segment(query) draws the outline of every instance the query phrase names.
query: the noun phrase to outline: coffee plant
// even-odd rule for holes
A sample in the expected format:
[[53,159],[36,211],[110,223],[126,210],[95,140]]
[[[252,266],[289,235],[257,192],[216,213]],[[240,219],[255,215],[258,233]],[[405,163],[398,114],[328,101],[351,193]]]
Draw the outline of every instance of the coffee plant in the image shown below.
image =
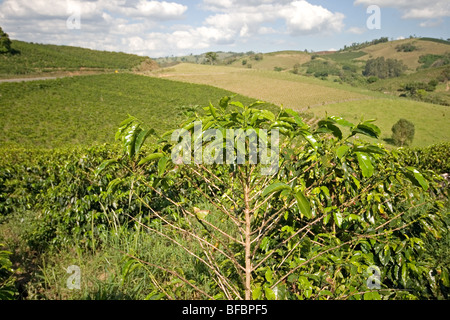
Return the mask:
[[[123,144],[122,154],[104,161],[95,172],[101,178],[107,170],[110,181],[102,198],[96,199],[101,203],[107,199],[114,199],[116,186],[126,186],[125,192],[128,202],[102,208],[131,221],[172,245],[183,248],[209,281],[208,290],[200,288],[194,279],[174,266],[164,266],[140,259],[139,252],[124,253],[155,272],[161,272],[191,288],[205,299],[401,299],[435,298],[443,294],[441,288],[450,286],[447,266],[416,259],[426,249],[423,240],[427,234],[440,240],[448,231],[443,203],[435,194],[446,195],[440,186],[441,179],[431,170],[421,170],[404,164],[401,152],[389,151],[382,146],[360,140],[356,136],[380,137],[380,129],[370,120],[354,124],[339,117],[328,116],[319,121],[316,130],[309,127],[294,110],[280,108],[279,113],[258,109],[260,101],[246,106],[225,96],[216,107],[211,104],[198,112],[192,110],[190,119],[179,128],[157,137],[159,143],[143,150],[147,137],[157,134],[151,129],[145,129],[136,118],[131,117],[123,121],[115,137]],[[267,166],[261,163],[262,156],[278,144],[279,156]],[[167,299],[176,296],[174,287],[160,282],[161,291]],[[253,154],[238,158],[252,148],[256,148]],[[140,211],[127,210],[133,202]],[[223,139],[232,131],[231,144]],[[235,132],[255,132],[246,137]],[[211,135],[211,128],[217,133],[214,139]],[[227,162],[229,153],[234,162]],[[279,141],[275,136],[275,131],[280,134]]]

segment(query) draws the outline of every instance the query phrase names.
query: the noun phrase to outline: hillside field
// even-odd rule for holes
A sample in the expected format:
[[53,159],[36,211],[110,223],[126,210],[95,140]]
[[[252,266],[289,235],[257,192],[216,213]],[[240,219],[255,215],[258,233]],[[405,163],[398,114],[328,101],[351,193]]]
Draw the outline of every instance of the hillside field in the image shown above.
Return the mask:
[[[210,86],[184,83],[129,74],[109,74],[69,77],[58,79],[16,83],[0,83],[0,141],[2,145],[51,148],[60,146],[77,145],[89,145],[114,141],[114,134],[119,123],[129,115],[133,115],[144,122],[146,126],[153,127],[160,134],[172,128],[185,118],[183,114],[188,107],[199,105],[203,107],[211,102],[215,103],[224,96],[233,94],[228,91]],[[249,102],[254,100],[238,96],[243,102]]]
[[386,143],[385,139],[390,138],[392,125],[401,118],[412,121],[416,126],[416,133],[412,146],[424,146],[450,140],[450,113],[448,107],[401,98],[343,84],[281,72],[236,68],[221,66],[212,66],[189,64],[180,64],[169,68],[158,70],[147,74],[157,77],[191,83],[206,84],[238,93],[253,98],[284,106],[298,111],[312,113],[318,117],[325,116],[325,111],[330,115],[338,115],[350,120],[363,118],[368,119],[377,119],[377,123],[382,129],[381,143]]
[[[421,55],[432,54],[441,55],[450,51],[450,45],[448,44],[418,39],[405,39],[403,40],[391,41],[374,45],[360,50],[367,54],[355,59],[363,61],[373,58],[381,57],[388,58],[402,60],[408,68],[410,72],[415,70],[421,65],[418,61]],[[416,49],[410,52],[398,51],[397,47],[405,44],[410,44],[416,47]]]
[[13,53],[6,55],[0,55],[0,78],[22,77],[33,75],[49,75],[57,73],[90,73],[109,72],[117,70],[131,70],[135,68],[143,68],[147,70],[157,68],[156,64],[147,57],[140,56],[118,52],[99,51],[76,47],[46,44],[30,43],[16,40],[12,40],[12,45]]

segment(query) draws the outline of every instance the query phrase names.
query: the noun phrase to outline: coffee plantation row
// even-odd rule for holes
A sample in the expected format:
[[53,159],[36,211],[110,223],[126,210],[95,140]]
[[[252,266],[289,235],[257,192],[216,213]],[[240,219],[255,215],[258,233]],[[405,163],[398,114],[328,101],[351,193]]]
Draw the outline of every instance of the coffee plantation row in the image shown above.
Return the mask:
[[[448,238],[448,198],[445,182],[437,173],[448,173],[450,147],[448,143],[422,149],[389,151],[380,146],[344,137],[339,127],[347,127],[353,134],[377,136],[379,129],[370,122],[354,124],[337,117],[326,117],[313,129],[305,124],[296,112],[284,110],[275,113],[257,108],[258,103],[247,106],[224,97],[217,106],[206,107],[201,116],[195,114],[183,125],[189,132],[191,121],[201,120],[212,128],[278,128],[282,134],[279,172],[266,178],[256,175],[256,165],[176,165],[169,160],[173,145],[166,137],[148,138],[156,133],[134,118],[124,121],[115,137],[123,146],[115,144],[49,150],[17,148],[0,148],[0,215],[4,223],[14,216],[33,217],[21,236],[30,248],[41,251],[77,247],[87,252],[98,252],[110,245],[109,239],[125,232],[133,239],[122,251],[121,283],[147,283],[128,298],[147,299],[391,299],[425,299],[448,298],[449,280],[448,256],[440,254]],[[191,267],[183,269],[176,265],[156,264],[158,245],[144,249],[136,244],[153,236],[165,248],[179,247],[184,254],[178,261],[192,261]],[[8,283],[0,291],[6,298],[18,298],[6,250],[2,255],[1,283]],[[375,266],[379,272],[379,287],[369,286],[367,270]]]

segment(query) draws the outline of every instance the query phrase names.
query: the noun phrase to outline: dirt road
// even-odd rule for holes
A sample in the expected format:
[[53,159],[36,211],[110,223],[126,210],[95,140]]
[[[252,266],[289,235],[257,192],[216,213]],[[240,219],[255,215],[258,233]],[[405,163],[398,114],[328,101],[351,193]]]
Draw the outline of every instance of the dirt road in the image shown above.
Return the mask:
[[28,78],[24,78],[6,79],[0,79],[0,83],[7,82],[14,82],[31,81],[42,80],[55,79],[64,77],[66,76],[62,76],[56,77],[57,76],[53,77],[42,77]]

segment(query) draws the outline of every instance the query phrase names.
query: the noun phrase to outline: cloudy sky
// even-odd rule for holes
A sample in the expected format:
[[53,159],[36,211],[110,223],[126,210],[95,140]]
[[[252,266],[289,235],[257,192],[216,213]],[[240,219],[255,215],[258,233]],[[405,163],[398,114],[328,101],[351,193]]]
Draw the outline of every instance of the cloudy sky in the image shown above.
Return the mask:
[[[338,49],[348,44],[384,37],[396,39],[413,35],[450,39],[450,0],[444,0],[306,0],[201,0],[197,1],[169,0],[165,1],[143,0],[0,0],[0,26],[14,39],[33,42],[70,45],[102,50],[119,51],[154,57],[203,53],[207,51],[266,52],[290,49],[316,51]],[[380,20],[374,20],[376,11],[366,12],[371,4],[380,7]]]

